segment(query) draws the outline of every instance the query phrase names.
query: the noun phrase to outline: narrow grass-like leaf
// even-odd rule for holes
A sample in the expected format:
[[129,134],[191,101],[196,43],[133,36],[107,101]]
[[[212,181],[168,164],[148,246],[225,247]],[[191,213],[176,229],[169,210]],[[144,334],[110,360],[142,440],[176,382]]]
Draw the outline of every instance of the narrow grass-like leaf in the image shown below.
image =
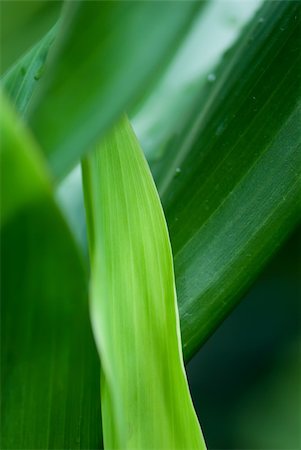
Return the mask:
[[130,2],[126,1],[114,2],[108,1],[90,2],[84,1],[67,2],[59,34],[53,49],[53,54],[30,110],[30,123],[41,145],[48,157],[55,176],[60,177],[66,174],[85,152],[128,106],[133,104],[145,91],[150,82],[157,76],[158,70],[167,60],[199,9],[201,2]]
[[205,446],[191,400],[183,364],[173,270],[172,254],[166,224],[158,195],[150,172],[139,145],[128,121],[125,117],[104,140],[101,144],[83,164],[84,187],[90,243],[91,269],[91,314],[94,332],[102,364],[101,388],[103,429],[105,448],[124,449],[203,449]]
[[188,359],[199,347],[238,302],[246,289],[253,281],[264,265],[300,220],[301,212],[301,105],[301,43],[300,34],[301,2],[267,2],[249,27],[239,43],[224,61],[224,68],[205,104],[196,105],[185,131],[155,171],[165,210],[173,248],[177,288],[185,355]]
[[[1,229],[1,424],[0,440],[2,449],[97,449],[101,445],[99,362],[89,322],[86,273],[71,234],[52,196],[49,179],[36,145],[5,102],[1,99],[1,114],[2,154],[1,179],[3,183],[1,191],[1,206],[5,213],[5,223]],[[33,194],[28,203],[28,194]],[[16,214],[10,215],[13,209]]]

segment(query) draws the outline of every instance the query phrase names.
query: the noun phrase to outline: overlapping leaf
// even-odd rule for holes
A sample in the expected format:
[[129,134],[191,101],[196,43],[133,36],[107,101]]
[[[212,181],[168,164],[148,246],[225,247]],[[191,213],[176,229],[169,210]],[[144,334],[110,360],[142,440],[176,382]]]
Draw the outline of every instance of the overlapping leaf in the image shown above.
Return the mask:
[[69,448],[76,449],[99,448],[101,441],[99,390],[99,364],[89,322],[86,277],[82,262],[70,233],[52,196],[49,179],[36,145],[5,101],[1,99],[1,121],[2,147],[1,168],[2,190],[2,210],[5,214],[5,222],[1,230],[1,449],[28,449]]
[[[216,80],[220,75],[220,70],[217,70],[217,66],[227,52],[241,35],[244,27],[252,18],[264,0],[243,1],[231,0],[224,1],[216,0],[204,2],[201,12],[193,23],[174,56],[143,103],[134,110],[130,110],[130,117],[147,158],[152,164],[161,159],[166,147],[175,141],[185,126],[186,121],[193,104],[197,101],[199,109],[201,103],[204,103],[214,88]],[[226,65],[222,64],[221,70]],[[210,45],[207,44],[210,38]]]
[[67,2],[60,30],[47,71],[31,107],[30,114],[30,123],[49,160],[52,169],[57,177],[64,175],[75,165],[79,158],[118,117],[124,109],[141,97],[149,83],[156,77],[161,64],[165,62],[199,9],[201,2],[117,2],[106,1],[97,2],[78,1]]
[[189,393],[182,357],[171,249],[166,224],[158,195],[145,159],[128,121],[125,117],[104,140],[96,151],[83,163],[83,175],[90,244],[91,274],[91,315],[94,333],[101,359],[103,372],[101,390],[103,428],[105,448],[128,449],[204,449],[205,446]]
[[267,2],[232,52],[224,61],[224,69],[215,83],[215,87],[205,103],[196,106],[185,131],[154,170],[165,209],[173,249],[178,296],[185,356],[189,358],[220,322],[232,309],[268,259],[275,251],[300,219],[300,202],[301,190],[300,169],[301,165],[300,96],[300,19],[300,2]]
[[[207,337],[241,297],[242,293],[255,277],[265,262],[281,243],[299,219],[298,183],[297,176],[299,170],[298,123],[295,124],[296,140],[286,138],[293,132],[286,125],[300,98],[299,61],[299,41],[298,25],[300,18],[300,6],[298,2],[267,2],[239,39],[237,45],[223,59],[207,94],[203,82],[199,96],[195,85],[196,103],[186,121],[182,123],[183,132],[162,153],[163,157],[152,162],[152,169],[166,209],[175,257],[175,266],[181,322],[186,359],[190,356]],[[223,211],[227,204],[224,199],[237,198],[233,189],[239,179],[244,180],[246,189],[251,172],[256,177],[258,186],[250,188],[248,197],[238,196],[231,218],[236,217],[237,212],[243,208],[245,216],[240,221],[249,225],[240,244],[243,250],[235,256],[231,272],[235,281],[231,287],[225,283],[224,276],[230,281],[232,277],[227,272],[229,250],[222,256],[209,245],[209,225],[203,226],[214,211]],[[262,200],[262,187],[267,179],[264,175],[255,175],[257,167],[261,166],[260,155],[267,154],[268,148],[271,160],[268,170],[272,175],[266,191],[266,201]],[[282,177],[282,169],[272,169],[281,155],[281,165],[288,168],[291,163],[292,169]],[[285,152],[274,146],[281,137],[287,143]],[[224,236],[236,243],[236,236],[227,231]],[[218,230],[227,229],[224,220],[219,220]],[[206,241],[207,254],[197,243]],[[274,200],[268,203],[271,192],[278,192]],[[295,186],[292,196],[286,196],[290,191],[290,186]],[[205,327],[199,325],[204,316]],[[253,238],[253,250],[248,246]],[[298,120],[298,109],[296,113],[293,120]]]

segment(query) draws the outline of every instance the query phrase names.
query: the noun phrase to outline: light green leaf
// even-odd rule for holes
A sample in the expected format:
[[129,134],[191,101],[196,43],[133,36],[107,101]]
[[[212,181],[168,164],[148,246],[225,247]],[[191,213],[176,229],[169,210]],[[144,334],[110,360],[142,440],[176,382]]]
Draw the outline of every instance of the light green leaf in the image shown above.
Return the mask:
[[30,109],[30,123],[49,160],[52,169],[56,177],[62,177],[72,168],[82,155],[117,118],[128,107],[134,104],[145,92],[150,83],[157,77],[160,66],[166,62],[199,9],[203,2],[96,2],[79,1],[66,3],[65,12],[49,64]]
[[1,98],[1,109],[2,153],[1,181],[5,183],[1,190],[1,206],[4,211],[6,221],[1,231],[1,449],[98,449],[101,443],[101,427],[99,393],[99,362],[89,323],[86,274],[79,254],[70,233],[53,198],[48,176],[36,145],[10,109],[7,103]]
[[[1,159],[1,176],[0,180],[1,196],[1,225],[7,221],[21,209],[31,203],[41,199],[46,194],[50,194],[50,178],[46,171],[46,167],[30,135],[24,132],[24,125],[15,116],[1,90],[0,91],[0,123],[1,145],[0,153]],[[31,149],[28,152],[27,148]]]
[[125,117],[83,164],[84,187],[90,245],[91,273],[91,315],[94,333],[102,363],[101,396],[104,440],[105,448],[127,449],[204,449],[205,446],[191,400],[183,364],[173,270],[172,254],[166,224],[158,195],[145,159],[128,121]]

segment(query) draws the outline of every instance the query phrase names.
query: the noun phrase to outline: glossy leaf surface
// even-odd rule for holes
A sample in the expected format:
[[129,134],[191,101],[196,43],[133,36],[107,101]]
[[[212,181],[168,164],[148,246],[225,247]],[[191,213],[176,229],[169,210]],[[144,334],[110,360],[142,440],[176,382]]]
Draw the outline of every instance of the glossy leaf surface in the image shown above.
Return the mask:
[[201,4],[197,2],[115,2],[108,1],[96,2],[78,1],[66,3],[59,34],[47,69],[30,111],[30,124],[47,155],[52,169],[57,177],[65,175],[76,163],[81,156],[118,117],[125,109],[136,101],[145,91],[150,82],[157,76],[160,65],[164,64],[191,22]]
[[174,279],[172,256],[166,224],[158,195],[145,159],[128,121],[125,117],[103,141],[97,149],[83,164],[83,174],[86,210],[89,233],[91,266],[91,316],[94,333],[102,363],[101,397],[104,440],[105,448],[130,449],[204,449],[205,446],[191,400],[183,364]]
[[259,13],[238,44],[223,62],[224,69],[215,83],[215,87],[205,103],[197,104],[185,131],[154,170],[166,215],[173,249],[178,297],[185,356],[189,358],[220,322],[232,309],[268,259],[284,240],[300,219],[301,182],[300,177],[301,157],[300,104],[300,41],[300,2],[267,2]]
[[[151,167],[166,210],[175,259],[175,266],[178,298],[186,359],[190,357],[241,298],[242,294],[269,258],[298,222],[300,198],[298,176],[300,165],[298,110],[297,104],[300,98],[300,44],[299,34],[300,6],[298,2],[268,2],[243,33],[232,50],[225,55],[216,71],[216,79],[208,85],[208,92],[202,82],[199,95],[197,85],[194,86],[196,102],[187,119],[182,122],[183,133],[161,152],[161,157],[152,159]],[[241,242],[243,252],[233,255],[231,275],[226,274],[230,250],[222,256],[222,246],[214,251],[210,244],[209,225],[202,227],[215,210],[225,211],[227,198],[236,198],[236,211],[244,210],[245,216],[240,219],[248,226]],[[264,166],[264,173],[256,172],[256,168],[261,166],[260,155],[266,154],[269,148],[270,162]],[[240,177],[248,195],[240,196],[232,192]],[[221,235],[230,242],[236,243],[236,234],[229,232]],[[79,209],[72,221],[77,227],[84,212]],[[217,234],[227,229],[224,220],[219,220],[218,228],[214,228]],[[252,184],[247,188],[250,173],[257,177],[256,185]],[[280,138],[280,132],[285,145],[281,150],[274,145]],[[263,192],[267,173],[272,173],[267,190]],[[273,168],[280,156],[279,162],[288,172]],[[197,243],[206,241],[207,254]],[[292,113],[295,128],[287,123]],[[233,209],[231,221],[240,214]],[[204,316],[206,325],[198,326]],[[151,140],[158,141],[157,131]],[[234,283],[228,286],[232,275]],[[146,141],[141,134],[142,145]]]
[[[217,69],[224,55],[241,36],[244,26],[250,21],[263,0],[242,1],[236,0],[211,0],[203,3],[203,8],[191,26],[185,37],[180,44],[170,63],[158,79],[156,84],[140,107],[130,111],[130,117],[147,158],[152,164],[161,159],[167,145],[171,147],[185,126],[186,119],[197,99],[198,104],[205,101],[210,94],[220,73]],[[207,44],[210,38],[210,45]]]

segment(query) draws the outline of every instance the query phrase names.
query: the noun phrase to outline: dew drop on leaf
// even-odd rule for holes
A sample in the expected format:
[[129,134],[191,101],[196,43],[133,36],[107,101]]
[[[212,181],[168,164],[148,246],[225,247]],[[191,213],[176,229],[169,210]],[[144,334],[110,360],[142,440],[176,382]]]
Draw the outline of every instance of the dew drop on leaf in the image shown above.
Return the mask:
[[216,79],[216,75],[214,73],[210,73],[209,75],[208,73],[207,80],[210,82],[214,82]]

